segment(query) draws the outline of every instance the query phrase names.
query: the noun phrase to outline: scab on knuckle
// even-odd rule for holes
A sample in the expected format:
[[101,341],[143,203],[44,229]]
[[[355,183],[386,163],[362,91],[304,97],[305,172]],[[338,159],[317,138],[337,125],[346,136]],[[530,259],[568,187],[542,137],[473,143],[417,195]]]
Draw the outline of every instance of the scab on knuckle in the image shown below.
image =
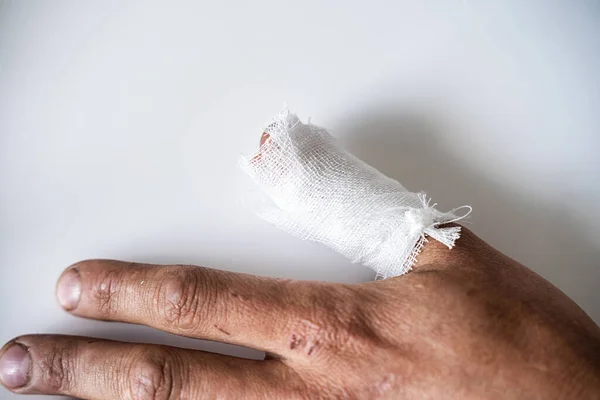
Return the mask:
[[167,351],[152,351],[146,352],[136,358],[132,363],[127,377],[126,388],[126,397],[135,400],[170,400],[176,398],[176,388],[178,384],[175,380],[176,376],[174,359]]
[[118,310],[118,293],[119,289],[122,284],[122,275],[117,271],[113,271],[109,270],[99,276],[93,287],[93,295],[98,312],[102,315],[107,316],[113,316]]
[[59,393],[69,393],[75,384],[74,377],[76,354],[74,347],[64,347],[55,349],[41,360],[38,364],[40,374],[43,384],[52,390]]
[[287,336],[287,346],[289,350],[299,355],[310,358],[319,358],[324,354],[323,349],[335,347],[335,329],[327,323],[318,323],[313,319],[301,319],[292,325],[292,328]]
[[199,269],[186,268],[176,271],[166,278],[160,288],[158,308],[160,308],[159,312],[167,323],[183,331],[187,331],[196,328],[206,315],[207,311],[210,307],[211,291],[211,286],[209,283],[209,279],[204,272]]

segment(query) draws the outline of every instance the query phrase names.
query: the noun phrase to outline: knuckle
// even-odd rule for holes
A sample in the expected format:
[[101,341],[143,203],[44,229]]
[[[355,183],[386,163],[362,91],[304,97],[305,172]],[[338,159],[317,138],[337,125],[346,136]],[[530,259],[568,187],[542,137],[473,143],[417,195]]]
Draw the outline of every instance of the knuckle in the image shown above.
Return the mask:
[[100,274],[97,278],[93,286],[93,296],[94,302],[99,313],[106,316],[111,316],[117,313],[118,309],[118,293],[123,281],[123,273],[117,270],[107,270]]
[[57,392],[70,392],[75,384],[74,377],[76,354],[76,350],[74,346],[68,345],[61,348],[55,348],[42,359],[38,364],[42,380],[48,387]]
[[169,273],[169,276],[162,281],[165,283],[160,286],[159,301],[159,311],[166,322],[180,330],[185,331],[191,330],[199,327],[201,321],[209,317],[208,313],[213,309],[212,304],[214,302],[215,292],[213,280],[203,269],[191,267],[183,267]]
[[376,348],[384,345],[384,341],[375,328],[367,314],[361,311],[355,311],[351,315],[346,322],[338,341],[347,347],[360,348]]
[[357,349],[371,349],[387,347],[389,344],[381,332],[382,321],[386,321],[389,319],[385,310],[385,300],[371,297],[370,293],[359,293],[349,305],[346,316],[343,322],[339,341],[343,346],[350,347]]
[[132,400],[170,400],[178,397],[176,393],[177,382],[175,380],[177,375],[174,370],[175,365],[174,358],[167,350],[153,350],[143,352],[143,353],[135,358],[130,367],[126,385],[129,396]]

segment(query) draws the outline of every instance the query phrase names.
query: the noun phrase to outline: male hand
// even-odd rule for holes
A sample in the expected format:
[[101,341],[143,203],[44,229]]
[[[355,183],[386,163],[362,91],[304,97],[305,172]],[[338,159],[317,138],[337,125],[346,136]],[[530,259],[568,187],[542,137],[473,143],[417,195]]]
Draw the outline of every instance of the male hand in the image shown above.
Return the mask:
[[124,343],[98,339],[52,335],[23,335],[6,344],[0,353],[0,378],[4,386],[16,393],[62,394],[88,399],[148,399],[253,398],[270,399],[489,398],[600,399],[600,329],[576,304],[542,278],[492,248],[463,228],[463,236],[452,251],[432,240],[426,245],[413,272],[397,278],[354,285],[274,279],[188,266],[155,266],[103,260],[84,261],[65,270],[58,283],[57,294],[60,304],[72,314],[87,318],[143,324],[180,335],[241,345],[263,350],[270,356],[263,362],[159,345]]

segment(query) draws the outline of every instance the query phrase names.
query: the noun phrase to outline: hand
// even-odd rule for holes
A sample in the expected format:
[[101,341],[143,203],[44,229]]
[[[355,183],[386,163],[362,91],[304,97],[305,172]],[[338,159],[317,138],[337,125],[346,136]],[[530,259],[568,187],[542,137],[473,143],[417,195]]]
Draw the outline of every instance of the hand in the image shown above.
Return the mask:
[[101,260],[81,262],[65,270],[58,283],[57,296],[62,306],[75,315],[88,318],[144,324],[180,335],[237,344],[263,350],[272,357],[259,361],[156,345],[123,343],[90,338],[49,335],[24,335],[6,344],[0,353],[0,376],[4,386],[17,393],[63,394],[89,399],[154,399],[245,398],[283,399],[308,398],[354,399],[385,398],[545,398],[600,398],[600,330],[588,316],[559,290],[523,266],[497,252],[466,230],[453,251],[432,240],[425,247],[414,272],[397,278],[354,285],[274,279],[188,266],[153,266]]

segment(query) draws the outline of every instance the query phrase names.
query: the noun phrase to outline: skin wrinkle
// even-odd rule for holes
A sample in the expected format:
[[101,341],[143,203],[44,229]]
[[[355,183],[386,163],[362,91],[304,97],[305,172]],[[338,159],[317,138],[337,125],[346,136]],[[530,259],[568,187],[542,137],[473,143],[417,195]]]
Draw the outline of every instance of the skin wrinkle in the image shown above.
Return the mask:
[[187,269],[183,269],[178,273],[165,279],[164,285],[161,289],[163,301],[162,313],[167,323],[174,326],[183,333],[187,333],[196,330],[211,304],[213,303],[206,295],[207,292],[201,293],[201,284],[198,278],[198,274],[193,273]]
[[[173,399],[178,398],[175,387],[175,376],[173,372],[174,363],[176,362],[172,355],[163,351],[164,353],[149,354],[139,355],[130,368],[130,376],[129,374],[131,398],[135,400]],[[181,367],[178,370],[182,372]]]
[[64,347],[58,351],[51,353],[49,358],[41,360],[37,365],[43,378],[42,378],[54,391],[69,391],[73,382],[73,372],[77,366],[74,363],[76,359],[76,354],[72,353],[73,349],[69,347]]
[[118,302],[119,280],[120,280],[119,273],[115,271],[107,271],[105,275],[101,277],[98,283],[97,283],[94,291],[99,310],[106,315],[111,315],[118,307]]

